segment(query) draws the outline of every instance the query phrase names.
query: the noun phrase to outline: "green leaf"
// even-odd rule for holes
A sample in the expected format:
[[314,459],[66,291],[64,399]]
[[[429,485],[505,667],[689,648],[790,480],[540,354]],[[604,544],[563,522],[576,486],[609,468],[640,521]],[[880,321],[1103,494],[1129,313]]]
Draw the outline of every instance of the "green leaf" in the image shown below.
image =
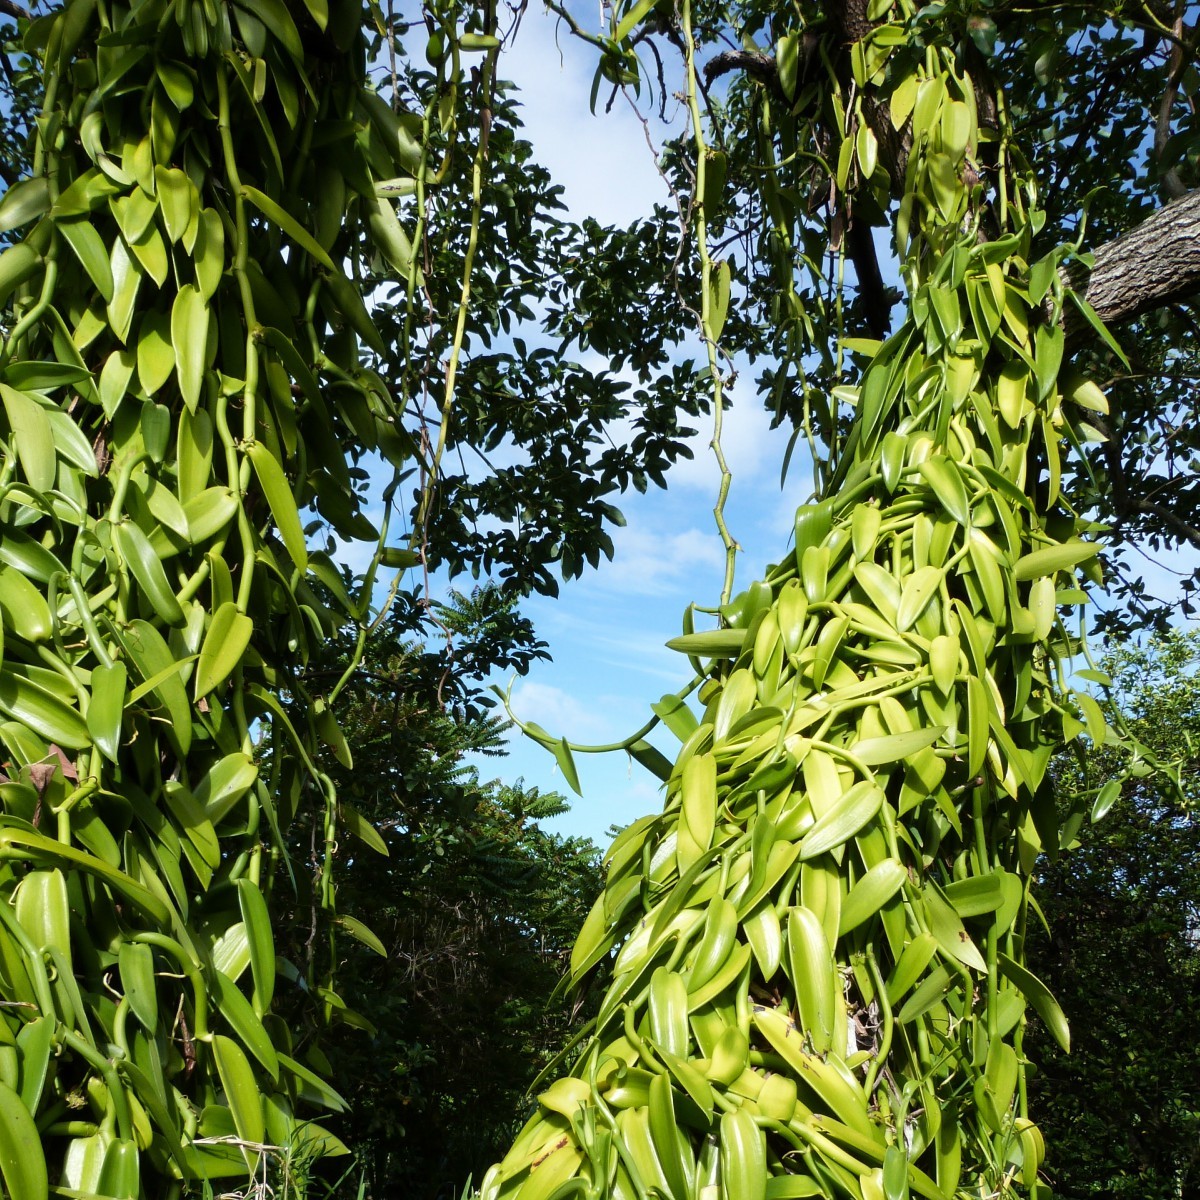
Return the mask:
[[206,875],[221,864],[221,849],[215,830],[203,807],[188,788],[180,781],[169,780],[164,785],[163,791],[166,803],[179,828],[183,830],[189,842],[196,850],[197,855],[188,855],[194,869],[198,862],[209,870],[198,870],[197,874]]
[[1038,385],[1038,402],[1046,400],[1054,389],[1063,360],[1065,337],[1062,326],[1056,323],[1052,325],[1042,324],[1037,327],[1035,337],[1035,373]]
[[911,628],[918,620],[938,591],[944,578],[944,571],[939,567],[928,565],[915,570],[903,583],[896,619],[896,627],[898,631],[903,632]]
[[109,178],[97,168],[89,168],[75,178],[58,196],[51,211],[54,217],[60,219],[81,216],[92,213],[111,197],[116,196],[124,190],[122,185]]
[[48,742],[56,743],[65,750],[82,750],[90,744],[90,738],[84,721],[78,710],[17,672],[5,666],[0,672],[0,711],[26,725]]
[[160,165],[155,167],[155,179],[158,198],[169,240],[174,244],[181,240],[198,211],[198,195],[187,174],[179,168],[165,168]]
[[195,413],[201,397],[208,342],[209,324],[208,308],[202,293],[196,286],[186,286],[179,289],[172,307],[170,327],[174,364],[181,394],[189,410]]
[[160,620],[171,626],[181,627],[186,624],[184,613],[167,579],[161,558],[152,548],[147,537],[134,522],[125,521],[112,526],[113,544],[135,579],[142,593]]
[[887,734],[860,740],[852,745],[851,749],[856,758],[867,766],[878,766],[887,765],[906,759],[938,741],[945,732],[945,726],[934,726],[927,728],[919,728],[895,734]]
[[35,491],[44,492],[51,490],[54,485],[57,462],[52,429],[46,409],[34,398],[1,382],[0,393],[12,432],[16,440],[17,455],[28,482]]
[[1100,319],[1094,308],[1079,292],[1072,288],[1068,288],[1066,294],[1092,329],[1112,352],[1127,370],[1132,370],[1128,357],[1109,329]]
[[271,922],[265,899],[256,883],[246,877],[237,882],[239,906],[246,929],[249,943],[251,971],[254,983],[254,1008],[260,1015],[268,1011],[273,996],[276,976],[275,951]]
[[151,311],[143,316],[139,329],[136,351],[138,379],[145,394],[151,397],[166,383],[176,368],[176,355],[171,336],[172,317],[167,313]]
[[961,526],[965,528],[970,526],[970,507],[962,474],[957,464],[943,455],[937,455],[921,462],[918,469],[934,492],[945,511]]
[[19,243],[6,249],[0,255],[0,305],[3,305],[17,288],[31,279],[42,268],[44,261],[42,257],[33,247],[26,243]]
[[577,771],[570,746],[567,740],[564,736],[549,747],[552,751],[567,783],[577,795],[582,795]]
[[55,1016],[40,1016],[24,1024],[15,1038],[20,1058],[20,1098],[26,1109],[32,1114],[37,1112],[49,1070],[57,1024]]
[[625,40],[633,30],[650,12],[659,0],[638,0],[624,14],[613,32],[613,40],[619,43]]
[[245,444],[245,451],[250,460],[282,540],[297,570],[303,575],[307,570],[307,547],[299,514],[290,486],[278,461],[267,446],[259,441]]
[[730,300],[731,270],[728,260],[723,260],[715,265],[710,282],[709,309],[709,324],[708,333],[714,342],[719,341],[726,319]]
[[171,917],[167,907],[144,886],[97,857],[47,837],[35,831],[0,826],[0,851],[9,857],[14,846],[29,851],[28,856],[37,860],[69,864],[98,877],[119,891],[157,924],[166,925]]
[[302,1098],[330,1109],[336,1112],[344,1112],[348,1110],[345,1100],[331,1087],[310,1070],[287,1055],[280,1053],[278,1057],[281,1063],[300,1083],[299,1091]]
[[55,407],[50,407],[46,411],[57,453],[60,458],[90,478],[95,478],[99,475],[94,448],[75,419],[67,412]]
[[1110,779],[1099,789],[1091,811],[1091,819],[1093,823],[1101,821],[1108,813],[1119,798],[1121,791],[1121,781],[1117,779]]
[[70,908],[66,878],[61,870],[54,868],[28,872],[21,880],[13,899],[14,910],[18,922],[28,935],[36,948],[42,950],[53,947],[63,952],[70,963]]
[[389,853],[386,843],[379,833],[356,808],[344,799],[340,799],[339,806],[341,823],[357,838],[381,855],[387,857]]
[[673,694],[666,694],[657,702],[651,705],[652,711],[681,742],[686,742],[697,727],[697,720],[694,713],[684,700]]
[[186,755],[191,746],[192,734],[192,711],[180,673],[186,667],[169,648],[160,633],[149,623],[141,619],[132,621],[127,629],[118,631],[118,638],[128,658],[134,663],[145,682],[152,685],[151,689],[164,709],[168,719],[167,736],[172,739],[180,753]]
[[0,233],[5,233],[24,225],[49,211],[51,206],[49,180],[42,175],[17,182],[7,189],[0,201]]
[[276,1050],[260,1018],[235,982],[219,970],[212,973],[213,991],[222,1018],[226,1021],[242,1043],[266,1070],[274,1081],[278,1078],[279,1062]]
[[206,303],[214,295],[225,270],[224,227],[219,215],[214,209],[206,208],[199,213],[197,238],[193,255],[193,260],[197,286]]
[[982,974],[987,974],[987,965],[974,942],[966,931],[961,919],[950,904],[932,883],[927,883],[923,896],[929,919],[930,928],[943,953]]
[[195,786],[194,793],[196,799],[214,825],[218,825],[228,813],[246,794],[258,779],[258,766],[245,752],[234,751],[217,761]]
[[1067,570],[1096,557],[1098,549],[1095,544],[1073,539],[1060,544],[1045,546],[1021,557],[1013,567],[1014,578],[1018,581],[1026,581],[1045,576],[1052,576],[1063,570]]
[[853,886],[842,903],[839,919],[838,932],[840,936],[856,928],[871,918],[884,907],[900,889],[909,876],[903,865],[895,859],[885,859],[870,869]]
[[410,239],[397,218],[392,200],[378,196],[374,201],[366,201],[368,209],[367,219],[374,243],[401,278],[407,278],[413,266],[413,249]]
[[328,0],[304,0],[305,6],[316,25],[322,32],[326,31],[329,18]]
[[662,782],[666,782],[670,778],[673,768],[671,761],[649,742],[644,739],[639,739],[629,744],[629,753],[638,763],[649,771]]
[[5,630],[30,643],[39,643],[49,639],[54,631],[50,610],[46,599],[42,592],[22,574],[19,568],[3,565],[0,569],[0,612]]
[[722,629],[699,633],[687,634],[669,640],[666,644],[667,648],[693,656],[721,658],[737,657],[742,650],[747,631],[739,629]]
[[121,943],[118,956],[121,984],[130,1008],[147,1032],[153,1036],[157,1032],[158,1014],[158,1001],[152,950],[150,946],[140,943],[126,940]]
[[238,1135],[242,1140],[255,1144],[262,1144],[265,1131],[259,1097],[259,1088],[252,1069],[241,1048],[228,1037],[218,1034],[212,1037],[211,1049]]
[[137,261],[160,288],[165,284],[170,268],[170,256],[165,242],[155,223],[151,222],[138,240],[130,243],[130,250]]
[[138,292],[144,272],[139,262],[131,254],[123,238],[117,237],[113,241],[110,259],[112,276],[114,281],[113,296],[107,307],[107,316],[114,335],[122,343],[126,342],[130,334]]
[[107,304],[113,297],[114,284],[108,251],[100,235],[88,218],[80,220],[60,222],[57,227],[82,265],[98,291]]
[[201,648],[195,674],[194,697],[197,701],[227,680],[242,661],[254,630],[254,624],[250,617],[239,612],[234,602],[228,601],[220,605],[212,617]]
[[295,24],[283,0],[236,0],[238,6],[255,16],[278,41],[296,63],[302,63],[304,59],[304,48]]
[[808,860],[843,844],[865,827],[879,811],[885,799],[883,790],[872,780],[862,780],[845,792],[832,807],[817,820],[801,841],[800,859]]
[[367,346],[381,356],[387,354],[387,349],[378,330],[372,321],[365,306],[362,295],[354,283],[339,272],[333,272],[325,277],[325,281],[342,315]]
[[32,1117],[16,1091],[0,1081],[0,1167],[9,1197],[13,1200],[46,1200],[48,1193],[47,1169],[40,1135]]
[[1004,953],[999,953],[998,960],[1000,972],[1017,987],[1037,1012],[1060,1047],[1067,1053],[1070,1049],[1070,1035],[1068,1023],[1059,1005],[1045,984],[1025,968]]
[[335,918],[337,924],[343,928],[352,936],[377,954],[386,959],[388,955],[387,949],[377,935],[361,921],[351,915],[341,914]]
[[333,261],[312,235],[288,212],[273,199],[257,189],[247,185],[242,188],[242,195],[253,204],[269,221],[277,226],[294,242],[333,275],[341,277],[340,271]]

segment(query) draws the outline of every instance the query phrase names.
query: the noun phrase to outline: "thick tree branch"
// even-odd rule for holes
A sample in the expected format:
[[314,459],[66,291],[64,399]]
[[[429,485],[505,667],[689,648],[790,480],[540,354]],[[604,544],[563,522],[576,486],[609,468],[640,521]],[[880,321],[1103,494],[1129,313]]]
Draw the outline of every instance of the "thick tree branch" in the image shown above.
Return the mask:
[[719,53],[704,65],[703,74],[706,83],[711,85],[714,80],[732,71],[742,71],[751,78],[758,82],[768,86],[776,93],[782,95],[775,58],[767,53],[755,51],[731,50]]
[[0,0],[0,14],[11,17],[15,19],[30,19],[30,13],[20,5],[13,2],[13,0]]
[[[1119,238],[1096,249],[1095,264],[1090,272],[1077,266],[1069,272],[1069,280],[1087,300],[1106,324],[1118,324],[1150,311],[1193,296],[1200,292],[1200,191],[1194,191],[1157,212]],[[1079,333],[1079,318],[1068,319],[1068,335]]]

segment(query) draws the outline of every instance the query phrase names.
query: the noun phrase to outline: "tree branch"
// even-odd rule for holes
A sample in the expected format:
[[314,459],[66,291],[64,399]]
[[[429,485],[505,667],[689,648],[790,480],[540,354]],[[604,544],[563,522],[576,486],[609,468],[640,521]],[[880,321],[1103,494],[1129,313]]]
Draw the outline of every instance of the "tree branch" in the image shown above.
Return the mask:
[[[1089,271],[1077,265],[1068,271],[1068,280],[1091,305],[1105,324],[1117,324],[1200,293],[1200,189],[1172,202],[1117,239],[1094,250],[1095,266]],[[1082,334],[1082,318],[1072,314],[1067,317],[1068,338]]]
[[31,14],[27,10],[10,0],[0,0],[0,14],[6,15],[16,19],[30,20]]
[[752,79],[770,87],[778,94],[782,94],[779,84],[775,58],[767,53],[755,51],[730,50],[721,52],[706,63],[703,69],[703,75],[707,84],[711,85],[714,80],[731,71],[743,71]]
[[1172,506],[1159,503],[1132,490],[1125,466],[1125,452],[1120,436],[1103,416],[1089,412],[1086,417],[1104,438],[1099,452],[1108,472],[1110,495],[1113,511],[1119,520],[1141,517],[1156,519],[1164,532],[1178,540],[1200,549],[1200,530]]

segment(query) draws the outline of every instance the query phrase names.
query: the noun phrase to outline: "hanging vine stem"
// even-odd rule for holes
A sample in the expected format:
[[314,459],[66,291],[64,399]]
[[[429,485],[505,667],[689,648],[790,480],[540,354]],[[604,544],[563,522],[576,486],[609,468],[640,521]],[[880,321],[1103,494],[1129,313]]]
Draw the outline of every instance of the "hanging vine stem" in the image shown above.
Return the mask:
[[[418,280],[422,279],[417,257],[425,246],[429,217],[429,185],[443,182],[449,172],[458,131],[457,113],[452,116],[442,164],[432,176],[429,172],[430,148],[434,121],[447,88],[454,89],[461,72],[460,47],[451,30],[448,78],[445,74],[446,56],[438,61],[439,82],[422,111],[419,160],[412,178],[416,199],[416,221],[412,239],[414,250],[405,275],[405,310],[402,339],[401,404],[406,406],[412,398],[412,346],[414,342]],[[441,408],[439,440],[431,462],[422,462],[421,500],[417,518],[408,536],[409,549],[417,554],[425,574],[424,584],[428,596],[427,534],[428,520],[435,498],[438,468],[445,449],[456,376],[470,294],[470,282],[482,208],[482,170],[490,122],[485,119],[476,153],[472,182],[472,219],[457,316],[456,331]],[[361,663],[367,640],[383,622],[396,598],[405,566],[395,572],[385,597],[373,619],[362,626],[349,662],[330,697],[330,704],[340,694]],[[364,594],[370,596],[375,575],[387,555],[387,531],[392,510],[391,494],[401,481],[401,469],[396,468],[388,490],[385,518],[372,562],[366,576]],[[489,116],[496,50],[490,50],[480,79],[484,103],[481,111]],[[387,25],[394,99],[398,95],[395,64],[393,17],[390,5]],[[425,286],[427,318],[432,326],[433,302]],[[452,632],[434,617],[445,633],[449,644]],[[421,449],[428,446],[422,425]],[[421,405],[419,420],[424,421],[424,409]]]
[[[487,50],[479,75],[480,119],[480,134],[472,165],[470,226],[463,266],[462,281],[452,344],[447,363],[438,437],[432,458],[428,465],[429,479],[423,490],[414,527],[414,535],[423,539],[435,494],[437,477],[447,444],[454,400],[458,366],[461,355],[470,303],[474,260],[477,252],[482,211],[483,182],[489,146],[495,66],[499,51],[499,45]],[[495,37],[495,6],[489,6],[486,25],[486,36]]]
[[[720,471],[718,495],[713,514],[726,556],[721,602],[726,605],[732,596],[738,547],[729,530],[724,513],[732,479],[721,441],[724,411],[724,386],[718,359],[721,322],[714,321],[713,300],[713,265],[707,242],[707,215],[705,207],[705,190],[708,147],[704,136],[698,93],[694,38],[690,0],[683,0],[681,11],[685,56],[687,101],[697,159],[695,181],[695,230],[698,256],[701,268],[700,332],[705,345],[713,395],[713,436],[710,444]],[[724,286],[728,303],[728,269],[726,265]]]

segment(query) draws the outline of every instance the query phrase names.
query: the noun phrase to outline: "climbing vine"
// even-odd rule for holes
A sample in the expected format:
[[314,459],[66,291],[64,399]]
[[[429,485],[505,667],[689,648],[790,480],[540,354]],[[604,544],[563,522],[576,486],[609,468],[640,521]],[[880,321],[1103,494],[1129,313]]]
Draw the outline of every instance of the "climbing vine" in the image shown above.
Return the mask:
[[[778,385],[803,376],[812,339],[839,321],[840,305],[796,286],[814,264],[802,250],[820,196],[832,240],[844,236],[856,205],[876,215],[890,205],[907,313],[890,337],[845,339],[825,352],[827,365],[849,352],[862,369],[818,399],[806,385],[798,411],[818,456],[818,493],[797,511],[794,540],[762,579],[721,607],[723,627],[670,642],[694,662],[701,712],[669,696],[654,711],[682,743],[673,764],[632,746],[666,781],[664,809],[625,828],[607,854],[607,883],[574,948],[571,983],[615,954],[595,1023],[567,1054],[571,1069],[538,1095],[538,1110],[482,1185],[483,1200],[663,1196],[737,1200],[813,1196],[884,1200],[1050,1193],[1040,1174],[1045,1146],[1026,1096],[1025,1026],[1036,1015],[1065,1049],[1069,1030],[1054,996],[1024,965],[1025,934],[1038,909],[1031,888],[1035,860],[1060,844],[1047,767],[1054,752],[1082,735],[1099,744],[1114,738],[1093,696],[1069,683],[1087,651],[1073,626],[1099,573],[1094,528],[1062,498],[1062,461],[1078,447],[1087,413],[1107,411],[1102,389],[1064,366],[1064,310],[1068,305],[1118,357],[1120,350],[1059,271],[1074,247],[1039,247],[1038,189],[1008,125],[1004,98],[962,25],[902,0],[865,7],[856,25],[829,10],[771,15],[770,77],[734,93],[728,104],[752,108],[761,135],[739,199],[765,215],[759,228],[777,292]],[[694,245],[704,286],[702,321],[713,372],[733,271],[710,261],[711,224],[721,209],[700,124],[692,11],[683,0],[679,29],[696,143]],[[616,85],[637,80],[637,48],[660,20],[646,1],[616,15],[599,73]],[[751,10],[727,38],[738,62],[767,71],[755,41],[769,18]],[[1101,813],[1121,785],[1113,780],[1092,798]],[[533,730],[568,765],[572,748]],[[1131,744],[1130,770],[1142,771],[1144,751]]]
[[[0,258],[0,624],[0,736],[6,761],[0,795],[0,1172],[13,1200],[47,1195],[173,1196],[211,1179],[297,1186],[289,1166],[345,1148],[310,1117],[342,1102],[320,1071],[322,1063],[271,1010],[277,982],[302,984],[328,1012],[344,1012],[325,935],[336,925],[372,945],[370,930],[336,908],[329,858],[348,835],[382,852],[380,836],[336,794],[322,758],[351,759],[332,707],[345,678],[314,693],[304,668],[315,648],[346,625],[365,631],[380,567],[415,562],[421,551],[389,545],[390,502],[379,525],[366,512],[364,455],[406,471],[421,454],[400,423],[404,405],[368,364],[385,349],[363,298],[386,273],[419,305],[420,266],[394,200],[434,185],[456,123],[464,54],[490,64],[498,44],[480,15],[432,6],[434,95],[428,111],[400,112],[368,84],[367,63],[388,27],[354,0],[74,0],[23,25],[26,51],[41,65],[44,99],[33,142],[32,172],[0,199],[0,229],[24,233]],[[270,914],[273,892],[299,886],[285,835],[297,813],[318,811],[314,925],[301,961],[278,959]],[[375,544],[360,593],[349,593],[332,555],[339,541]]]

